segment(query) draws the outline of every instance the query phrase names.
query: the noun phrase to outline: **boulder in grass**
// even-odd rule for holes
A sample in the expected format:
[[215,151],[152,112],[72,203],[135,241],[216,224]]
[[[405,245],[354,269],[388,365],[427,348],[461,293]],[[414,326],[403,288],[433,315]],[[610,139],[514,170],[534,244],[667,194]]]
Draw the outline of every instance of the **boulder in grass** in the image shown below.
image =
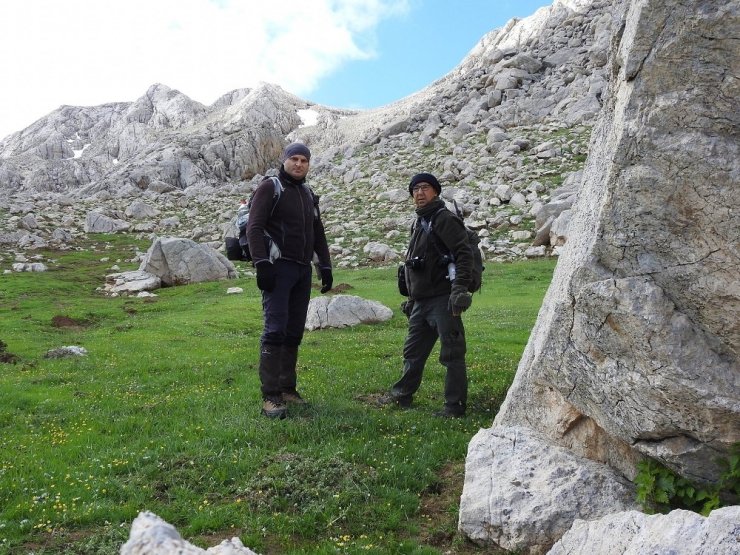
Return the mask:
[[368,300],[355,296],[348,295],[319,296],[310,300],[305,328],[311,330],[326,328],[339,328],[348,327],[360,324],[381,322],[389,320],[393,314],[391,309],[376,301]]
[[236,268],[223,254],[208,246],[197,243],[189,239],[172,237],[156,238],[138,269],[143,272],[147,272],[160,278],[163,286],[173,286],[201,282],[234,279],[238,276]]

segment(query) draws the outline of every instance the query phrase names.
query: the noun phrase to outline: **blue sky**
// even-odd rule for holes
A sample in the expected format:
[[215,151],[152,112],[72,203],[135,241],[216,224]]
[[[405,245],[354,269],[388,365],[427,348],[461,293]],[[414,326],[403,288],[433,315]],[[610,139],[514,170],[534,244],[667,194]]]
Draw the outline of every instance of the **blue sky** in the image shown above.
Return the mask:
[[537,9],[553,3],[541,0],[419,0],[411,2],[408,13],[381,21],[375,30],[377,37],[376,58],[349,62],[321,80],[316,90],[302,97],[317,103],[344,108],[373,108],[387,104],[420,90],[445,75],[457,66],[482,37],[492,30],[503,27],[507,21],[515,17],[522,18],[533,14]]
[[373,108],[393,102],[427,86],[453,69],[487,32],[503,26],[511,17],[525,17],[551,2],[540,0],[130,0],[123,3],[106,0],[1,0],[0,5],[0,40],[4,86],[0,88],[0,139],[27,126],[62,105],[85,106],[137,100],[152,84],[163,83],[206,105],[232,90],[269,82],[310,101],[343,108]]

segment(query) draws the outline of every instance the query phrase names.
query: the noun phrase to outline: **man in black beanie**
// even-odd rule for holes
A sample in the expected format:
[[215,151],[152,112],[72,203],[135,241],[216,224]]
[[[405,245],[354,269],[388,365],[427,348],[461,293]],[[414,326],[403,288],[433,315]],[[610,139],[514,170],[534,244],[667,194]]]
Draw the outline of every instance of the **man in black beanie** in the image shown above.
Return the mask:
[[444,408],[435,415],[446,417],[461,417],[465,415],[468,387],[465,358],[466,348],[465,333],[461,315],[472,304],[472,295],[467,291],[473,269],[473,258],[467,233],[461,220],[454,215],[440,198],[441,185],[433,174],[419,173],[411,178],[409,192],[415,202],[417,219],[413,227],[404,265],[405,278],[399,285],[408,299],[402,307],[409,320],[408,332],[403,349],[403,372],[401,377],[392,387],[389,394],[381,397],[380,404],[395,404],[403,408],[411,407],[413,396],[420,387],[425,364],[438,338],[441,344],[439,361],[446,369]]
[[325,293],[332,288],[333,280],[328,244],[318,209],[318,199],[305,182],[310,164],[311,152],[305,144],[293,143],[284,148],[278,177],[281,193],[275,201],[275,184],[271,178],[265,178],[258,186],[253,197],[246,233],[250,251],[257,274],[257,285],[262,292],[264,327],[261,337],[259,372],[263,400],[262,414],[271,418],[284,418],[287,413],[286,403],[306,403],[298,392],[296,370],[298,351],[303,335],[311,291],[312,259],[316,253],[322,285],[321,292]]

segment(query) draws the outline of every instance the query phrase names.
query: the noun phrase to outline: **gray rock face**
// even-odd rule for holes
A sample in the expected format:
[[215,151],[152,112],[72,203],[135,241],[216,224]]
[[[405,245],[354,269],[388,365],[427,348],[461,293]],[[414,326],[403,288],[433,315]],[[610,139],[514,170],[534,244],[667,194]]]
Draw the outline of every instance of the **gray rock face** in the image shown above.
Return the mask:
[[163,286],[181,285],[206,281],[213,281],[237,278],[237,273],[235,267],[225,256],[210,247],[202,245],[188,239],[171,237],[157,238],[147,252],[145,257],[140,266],[139,271],[154,275],[160,279]]
[[713,511],[707,518],[690,511],[676,510],[666,515],[648,515],[635,511],[616,513],[590,522],[579,520],[553,547],[547,555],[630,555],[679,553],[683,555],[733,555],[738,553],[740,532],[740,507],[732,506]]
[[[740,85],[724,76],[735,73],[740,47],[733,37],[740,21],[740,2],[714,1],[702,4],[650,0],[629,2],[623,15],[625,24],[608,67],[613,76],[601,118],[593,134],[581,189],[574,205],[567,242],[510,391],[494,422],[493,433],[513,427],[526,427],[581,457],[605,463],[627,478],[635,477],[635,462],[646,456],[655,458],[692,480],[712,482],[720,475],[715,461],[740,439],[740,367],[738,363],[740,291],[739,269],[740,221],[737,171]],[[465,525],[478,513],[473,504],[461,504],[461,521],[465,534],[484,529],[490,543],[514,533],[494,517],[473,527]],[[542,550],[541,523],[535,516],[521,549]],[[537,500],[515,501],[518,506],[557,504],[561,497],[542,491]],[[493,506],[508,498],[506,490],[488,501]]]

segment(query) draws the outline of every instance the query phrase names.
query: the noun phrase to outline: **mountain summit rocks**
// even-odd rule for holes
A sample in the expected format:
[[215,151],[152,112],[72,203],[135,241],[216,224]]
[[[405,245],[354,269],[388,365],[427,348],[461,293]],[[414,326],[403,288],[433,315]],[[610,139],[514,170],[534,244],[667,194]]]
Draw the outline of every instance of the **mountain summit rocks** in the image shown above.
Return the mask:
[[[608,79],[603,61],[614,19],[610,2],[558,0],[551,6],[485,36],[456,69],[421,91],[382,108],[360,111],[325,107],[308,102],[269,84],[229,92],[207,107],[162,84],[154,84],[137,100],[90,107],[64,106],[0,142],[0,208],[12,216],[0,222],[0,244],[23,250],[54,245],[69,249],[85,231],[85,217],[91,212],[130,223],[129,231],[151,240],[157,235],[175,235],[209,243],[219,242],[230,215],[229,209],[252,190],[261,177],[276,170],[285,141],[302,140],[313,149],[311,185],[319,194],[339,267],[372,263],[356,238],[379,240],[376,222],[381,222],[383,233],[398,232],[387,245],[391,251],[403,252],[411,209],[400,214],[395,200],[381,193],[406,188],[410,176],[423,169],[437,174],[445,188],[458,188],[465,213],[484,230],[481,247],[490,260],[505,260],[522,257],[532,241],[516,231],[526,230],[565,176],[582,168],[592,121],[600,106],[600,94]],[[126,214],[135,200],[160,212],[156,215]],[[492,194],[502,184],[519,194],[513,204]],[[30,213],[38,217],[38,229],[19,231],[19,220]],[[51,238],[54,229],[63,229],[70,241]]]

